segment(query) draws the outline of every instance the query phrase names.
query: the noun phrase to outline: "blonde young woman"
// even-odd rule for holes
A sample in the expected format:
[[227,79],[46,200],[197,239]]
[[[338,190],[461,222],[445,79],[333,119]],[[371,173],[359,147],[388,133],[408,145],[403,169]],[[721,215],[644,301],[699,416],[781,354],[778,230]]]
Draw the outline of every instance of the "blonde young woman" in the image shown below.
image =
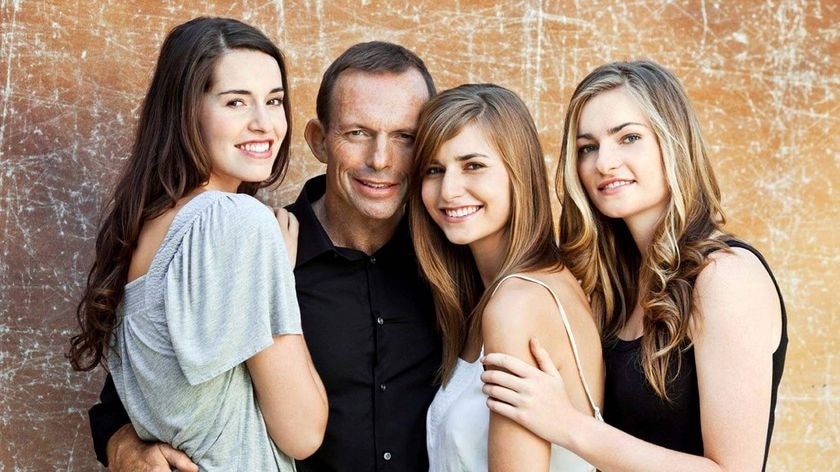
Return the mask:
[[565,266],[563,255],[556,246],[543,156],[534,124],[525,104],[512,92],[494,85],[462,85],[437,96],[423,108],[417,136],[410,203],[412,231],[419,262],[431,285],[443,342],[442,384],[427,414],[427,442],[431,471],[541,470],[584,471],[593,468],[573,453],[551,444],[510,420],[488,411],[481,389],[481,352],[504,352],[533,364],[527,341],[538,334],[546,345],[547,357],[566,382],[572,408],[591,419],[600,418],[603,370],[599,337],[585,297],[577,281]]
[[579,84],[568,107],[557,182],[563,202],[560,245],[569,255],[570,269],[581,281],[600,326],[607,371],[604,408],[606,424],[592,420],[572,406],[562,379],[536,341],[531,344],[542,371],[508,356],[492,354],[486,357],[484,365],[509,371],[488,371],[483,378],[491,412],[513,419],[548,441],[568,448],[604,471],[759,471],[765,467],[773,425],[775,402],[787,345],[785,313],[781,295],[763,257],[750,246],[724,232],[719,192],[696,115],[681,84],[669,71],[650,61],[612,63],[596,69]]

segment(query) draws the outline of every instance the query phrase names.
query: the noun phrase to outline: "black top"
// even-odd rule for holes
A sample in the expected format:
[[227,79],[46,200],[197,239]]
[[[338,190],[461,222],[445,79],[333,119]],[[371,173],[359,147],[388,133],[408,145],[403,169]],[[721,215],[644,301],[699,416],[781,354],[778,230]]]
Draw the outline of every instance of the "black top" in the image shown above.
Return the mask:
[[[405,217],[390,242],[370,257],[359,251],[334,246],[312,210],[312,204],[325,193],[325,177],[319,176],[308,181],[296,202],[288,207],[300,222],[297,262],[295,274],[304,334],[315,366],[324,382],[329,402],[329,418],[323,444],[313,456],[297,463],[297,471],[424,471],[428,470],[425,436],[425,415],[437,389],[433,379],[440,364],[441,343],[435,328],[433,305],[429,288],[421,279]],[[98,403],[89,411],[97,458],[105,465],[107,439],[128,420],[109,376]]]
[[[630,341],[620,340],[604,348],[604,358],[606,366],[604,417],[606,422],[640,439],[674,450],[701,456],[704,452],[701,430],[699,397],[694,352],[692,346],[681,354],[682,365],[677,378],[667,385],[672,404],[660,399],[647,383],[640,362],[641,338]],[[781,307],[782,330],[779,344],[772,357],[772,389],[764,461],[766,465],[774,422],[774,413],[777,397],[778,388],[783,371],[787,344],[786,313],[781,293],[767,262],[757,250],[740,241],[730,239],[726,243],[731,247],[739,247],[751,251],[762,263],[770,275],[778,294]]]

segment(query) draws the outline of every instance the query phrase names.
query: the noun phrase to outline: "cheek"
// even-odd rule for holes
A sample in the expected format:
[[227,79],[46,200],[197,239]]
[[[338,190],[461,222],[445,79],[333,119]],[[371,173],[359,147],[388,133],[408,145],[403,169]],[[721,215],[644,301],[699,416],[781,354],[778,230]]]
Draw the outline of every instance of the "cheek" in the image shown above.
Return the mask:
[[279,111],[274,119],[274,126],[276,134],[278,135],[277,138],[281,141],[285,138],[288,128],[287,120],[283,111]]
[[230,129],[232,128],[233,124],[221,117],[210,114],[209,113],[202,121],[199,127],[202,137],[209,146],[213,145],[217,142],[225,139],[227,135],[231,134]]
[[348,169],[356,167],[358,161],[364,162],[364,149],[362,145],[343,141],[327,142],[327,154],[328,160],[331,166],[338,169]]
[[587,177],[591,173],[585,163],[582,162],[577,165],[577,173],[576,175],[578,183],[584,188],[584,190],[588,192]]
[[437,179],[424,179],[421,184],[421,198],[426,209],[431,215],[435,215],[437,206],[436,204],[439,194],[439,185]]

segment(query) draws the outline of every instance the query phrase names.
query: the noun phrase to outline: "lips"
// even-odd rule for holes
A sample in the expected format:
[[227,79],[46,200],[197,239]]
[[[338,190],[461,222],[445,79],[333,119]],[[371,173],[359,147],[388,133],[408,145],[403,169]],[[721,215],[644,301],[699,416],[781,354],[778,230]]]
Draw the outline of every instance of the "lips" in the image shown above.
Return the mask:
[[444,208],[440,210],[448,217],[453,218],[463,218],[473,214],[480,210],[481,206],[474,205],[470,206],[466,206],[455,208]]
[[388,182],[378,182],[362,180],[356,179],[360,184],[366,187],[373,188],[371,189],[381,190],[389,188],[395,185],[395,184]]
[[272,144],[272,140],[262,140],[260,141],[251,141],[234,145],[239,149],[253,155],[261,155],[269,153]]
[[617,189],[624,186],[629,185],[636,182],[634,180],[616,179],[613,179],[600,183],[597,190],[602,191],[609,191]]

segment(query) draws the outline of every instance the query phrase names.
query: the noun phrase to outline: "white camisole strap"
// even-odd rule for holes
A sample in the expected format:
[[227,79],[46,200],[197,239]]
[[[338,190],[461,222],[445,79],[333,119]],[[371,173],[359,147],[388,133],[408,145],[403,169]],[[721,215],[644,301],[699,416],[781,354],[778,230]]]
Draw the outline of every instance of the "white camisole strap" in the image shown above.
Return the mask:
[[542,281],[532,277],[521,274],[509,274],[501,279],[493,291],[492,297],[504,281],[510,278],[517,278],[532,282],[542,286],[549,291],[554,299],[557,306],[570,342],[574,358],[583,387],[594,413],[596,419],[603,422],[603,418],[599,408],[594,402],[584,375],[575,339],[565,311],[557,295],[552,288]]

